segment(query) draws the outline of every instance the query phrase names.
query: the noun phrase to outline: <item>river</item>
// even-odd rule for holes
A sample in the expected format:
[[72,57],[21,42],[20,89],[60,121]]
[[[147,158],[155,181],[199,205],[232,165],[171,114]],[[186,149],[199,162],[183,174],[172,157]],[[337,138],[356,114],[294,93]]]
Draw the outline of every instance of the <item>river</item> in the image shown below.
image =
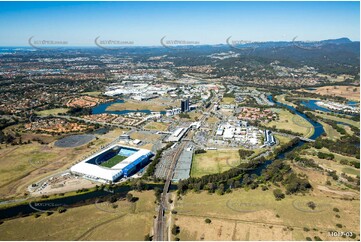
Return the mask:
[[[345,112],[328,109],[328,108],[317,105],[317,102],[321,101],[319,100],[302,100],[301,103],[304,106],[315,111],[321,111],[329,113],[332,113],[341,114],[355,116],[360,114],[355,113]],[[358,105],[358,103],[353,101],[350,101],[346,103],[347,105],[354,106],[354,107]]]
[[[90,192],[72,196],[64,197],[60,197],[43,201],[35,202],[37,201],[30,202],[30,199],[28,202],[15,206],[3,209],[0,209],[0,219],[3,219],[29,215],[33,213],[49,211],[56,211],[57,207],[62,207],[67,208],[81,206],[89,204],[93,204],[96,205],[96,203],[100,198],[112,195],[113,194],[119,194],[124,197],[128,192],[133,189],[129,186],[121,186],[116,188],[112,191],[105,190],[98,190]],[[153,189],[156,187],[163,188],[163,184],[155,184],[153,185],[148,185],[148,189]],[[178,187],[174,185],[170,186],[170,190],[174,190]]]
[[[272,96],[270,94],[267,99],[272,102],[281,107],[285,107],[286,108],[305,119],[312,124],[314,128],[314,132],[310,139],[315,139],[322,135],[325,132],[322,125],[316,121],[313,120],[307,117],[305,114],[298,111],[293,107],[279,102],[274,101]],[[256,169],[249,171],[247,171],[247,174],[252,175],[252,174],[261,175],[262,171],[263,170],[275,160],[277,159],[281,159],[285,158],[286,154],[290,152],[296,148],[302,146],[306,142],[301,140],[291,147],[288,148],[284,151],[276,156],[274,159],[270,160],[266,160],[263,164],[259,165]]]

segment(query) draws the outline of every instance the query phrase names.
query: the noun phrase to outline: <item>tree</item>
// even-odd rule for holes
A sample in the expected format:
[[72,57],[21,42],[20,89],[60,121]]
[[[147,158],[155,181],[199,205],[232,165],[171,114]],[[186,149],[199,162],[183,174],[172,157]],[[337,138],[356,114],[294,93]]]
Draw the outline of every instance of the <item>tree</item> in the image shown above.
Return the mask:
[[274,196],[275,196],[276,200],[280,200],[284,198],[285,198],[285,194],[279,189],[275,189],[273,192]]
[[206,221],[205,222],[208,224],[212,223],[210,222],[212,221],[208,218],[204,220]]
[[307,206],[311,208],[313,211],[316,207],[316,204],[313,202],[311,201],[307,203]]
[[62,213],[66,212],[66,208],[62,207],[58,207],[57,211],[60,213]]
[[217,190],[217,194],[219,195],[223,195],[225,190],[224,184],[220,184]]
[[175,225],[176,224],[174,224],[171,231],[173,235],[175,235],[179,234],[180,230],[180,227]]
[[127,193],[126,196],[126,198],[128,202],[132,202],[133,198],[133,195],[131,193]]
[[114,195],[109,198],[109,202],[112,203],[116,202],[118,200],[116,196]]
[[148,234],[146,234],[144,238],[144,241],[152,241],[152,237]]

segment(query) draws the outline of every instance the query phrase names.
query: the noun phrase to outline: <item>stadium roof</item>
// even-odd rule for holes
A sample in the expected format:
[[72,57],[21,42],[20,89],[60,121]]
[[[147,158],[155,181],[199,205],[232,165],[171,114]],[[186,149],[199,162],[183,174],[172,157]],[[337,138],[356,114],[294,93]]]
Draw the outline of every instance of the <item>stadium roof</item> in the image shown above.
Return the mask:
[[[71,172],[83,174],[92,178],[99,178],[104,180],[113,181],[122,176],[123,174],[123,168],[124,168],[131,164],[139,158],[143,156],[148,156],[151,152],[145,149],[139,149],[118,144],[116,144],[111,146],[107,149],[101,151],[91,156],[70,168]],[[86,163],[90,160],[111,149],[116,148],[114,147],[119,147],[138,150],[136,152],[120,162],[114,166],[110,168],[104,167],[96,164]]]

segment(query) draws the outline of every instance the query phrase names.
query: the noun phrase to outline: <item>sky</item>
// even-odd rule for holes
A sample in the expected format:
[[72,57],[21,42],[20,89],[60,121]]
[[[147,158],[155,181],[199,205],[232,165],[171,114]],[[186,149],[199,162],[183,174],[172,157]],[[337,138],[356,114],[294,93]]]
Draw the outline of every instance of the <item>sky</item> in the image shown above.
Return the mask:
[[225,44],[228,37],[232,36],[232,40],[239,41],[290,41],[297,36],[297,40],[312,41],[347,37],[354,41],[359,41],[360,32],[360,2],[353,2],[0,2],[0,46],[28,46],[29,38],[33,37],[31,41],[41,40],[54,41],[61,41],[70,46],[94,46],[96,37],[100,40],[125,41],[131,42],[135,45],[161,45],[160,40],[165,36],[164,40],[194,41],[204,44]]

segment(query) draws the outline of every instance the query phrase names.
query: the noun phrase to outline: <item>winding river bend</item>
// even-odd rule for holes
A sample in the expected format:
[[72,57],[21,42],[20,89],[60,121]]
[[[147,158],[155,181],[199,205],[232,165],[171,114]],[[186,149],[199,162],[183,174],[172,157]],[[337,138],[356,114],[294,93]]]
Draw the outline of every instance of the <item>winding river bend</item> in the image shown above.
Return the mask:
[[[37,203],[35,202],[31,203],[27,203],[3,209],[0,210],[0,219],[4,219],[9,218],[20,216],[24,216],[41,211],[48,209],[49,210],[56,208],[60,206],[66,207],[79,206],[87,204],[95,203],[99,198],[106,196],[110,194],[108,191],[99,190],[91,192],[70,197],[58,198]],[[313,125],[314,129],[314,134],[309,138],[315,139],[324,133],[323,126],[319,123],[307,117],[305,114],[298,111],[294,108],[288,105],[277,102],[273,100],[272,96],[268,96],[268,99],[272,102],[281,107],[284,107],[305,119]],[[287,153],[291,151],[297,147],[301,146],[306,142],[301,140],[293,146],[287,149],[281,153],[277,155],[275,159],[267,160],[262,164],[253,170],[247,171],[249,175],[253,174],[260,175],[263,169],[264,169],[276,159],[280,159],[284,158]],[[132,189],[128,186],[122,186],[111,192],[124,195]],[[172,185],[170,189],[175,190],[177,186]],[[150,188],[158,186],[158,187],[162,188],[162,185],[154,185]],[[35,205],[39,210],[34,209]]]
[[[293,107],[273,100],[273,96],[269,95],[268,100],[274,103],[278,106],[287,108],[289,110],[305,119],[312,124],[314,128],[314,132],[310,139],[316,139],[320,136],[325,132],[323,126],[319,123],[318,122],[311,119],[305,115],[305,114],[298,111]],[[277,159],[281,159],[285,158],[286,154],[292,151],[296,148],[301,146],[307,142],[301,140],[291,147],[288,148],[284,151],[278,154],[275,158],[271,160],[267,160],[262,164],[255,169],[247,172],[250,175],[255,174],[259,176],[262,172],[262,170],[266,168],[269,165],[275,160]]]

